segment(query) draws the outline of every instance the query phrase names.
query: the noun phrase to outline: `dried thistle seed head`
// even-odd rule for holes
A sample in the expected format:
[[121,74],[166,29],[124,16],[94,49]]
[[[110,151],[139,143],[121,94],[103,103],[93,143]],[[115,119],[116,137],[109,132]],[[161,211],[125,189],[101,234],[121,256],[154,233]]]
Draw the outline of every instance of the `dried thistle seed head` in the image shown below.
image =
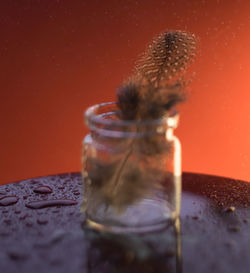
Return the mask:
[[128,83],[119,88],[117,94],[117,103],[121,113],[121,119],[132,120],[140,120],[160,118],[166,114],[166,112],[179,103],[185,100],[184,90],[187,83],[184,79],[184,74],[189,64],[193,61],[196,51],[196,37],[192,34],[187,33],[183,31],[168,31],[162,33],[151,42],[142,56],[136,64],[135,73]]
[[158,85],[164,81],[166,82],[177,76],[183,72],[193,60],[196,53],[196,37],[192,34],[182,31],[168,31],[162,33],[151,42],[144,53],[139,60],[136,65],[136,73],[138,77],[145,77],[151,84]]
[[181,78],[173,83],[158,87],[155,87],[151,85],[143,86],[145,85],[140,86],[130,83],[129,85],[125,85],[117,91],[117,104],[120,111],[120,118],[123,120],[140,120],[157,119],[163,117],[166,113],[166,112],[179,103],[185,101],[185,95],[183,91],[185,83]]
[[140,94],[138,85],[132,82],[128,82],[130,83],[124,85],[117,90],[117,105],[121,112],[121,119],[128,120],[135,120],[137,115],[139,100]]
[[140,96],[139,97],[139,102],[138,100],[136,119],[141,120],[158,119],[163,117],[166,113],[169,110],[177,104],[185,100],[185,95],[183,91],[185,83],[181,80],[175,82],[174,83],[158,87],[154,87],[150,85],[146,86],[147,87],[143,86],[137,90]]
[[[164,162],[164,157],[172,152],[173,148],[173,143],[165,140],[167,139],[163,133],[162,135],[148,136],[145,137],[139,141],[136,141],[136,143],[135,147],[136,151],[139,155],[143,155],[143,158],[140,160],[149,160],[153,155],[154,157],[163,155],[163,159],[159,157],[158,165]],[[161,163],[160,159],[161,160],[163,161]]]

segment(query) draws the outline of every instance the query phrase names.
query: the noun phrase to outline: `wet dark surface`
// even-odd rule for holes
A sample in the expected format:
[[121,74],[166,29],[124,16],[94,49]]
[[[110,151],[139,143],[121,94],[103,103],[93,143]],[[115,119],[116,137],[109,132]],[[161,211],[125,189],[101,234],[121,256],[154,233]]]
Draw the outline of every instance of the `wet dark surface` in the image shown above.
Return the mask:
[[8,273],[23,272],[50,272],[54,273],[72,272],[76,273],[93,272],[111,273],[116,272],[153,272],[157,273],[166,272],[181,272],[204,273],[208,272],[227,273],[233,272],[248,273],[250,269],[250,183],[219,177],[187,173],[183,174],[183,188],[181,222],[181,231],[173,226],[155,233],[136,235],[113,235],[95,232],[84,228],[84,216],[80,211],[82,199],[82,181],[79,173],[43,177],[5,185],[0,187],[0,272]]

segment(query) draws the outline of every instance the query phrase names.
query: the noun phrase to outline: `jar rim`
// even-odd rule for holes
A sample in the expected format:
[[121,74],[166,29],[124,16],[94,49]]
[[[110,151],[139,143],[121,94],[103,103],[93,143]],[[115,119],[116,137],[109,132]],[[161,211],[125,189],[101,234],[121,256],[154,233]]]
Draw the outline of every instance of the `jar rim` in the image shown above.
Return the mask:
[[102,108],[108,107],[115,106],[117,107],[117,103],[115,101],[111,102],[107,102],[96,104],[91,106],[86,109],[84,114],[87,124],[97,125],[103,125],[105,126],[112,125],[124,127],[129,126],[138,126],[136,127],[145,126],[152,126],[167,125],[167,127],[172,128],[176,128],[178,124],[179,117],[179,113],[176,108],[172,108],[168,111],[166,115],[159,119],[138,120],[120,120],[110,119],[104,118],[108,116],[106,115],[102,115],[98,114],[98,110]]

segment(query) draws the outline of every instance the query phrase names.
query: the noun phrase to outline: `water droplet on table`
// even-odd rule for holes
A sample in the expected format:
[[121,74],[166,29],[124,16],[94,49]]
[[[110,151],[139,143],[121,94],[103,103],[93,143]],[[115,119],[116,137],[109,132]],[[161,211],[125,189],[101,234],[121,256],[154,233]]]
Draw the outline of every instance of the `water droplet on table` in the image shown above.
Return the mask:
[[39,209],[47,207],[56,206],[67,206],[76,205],[77,203],[77,201],[68,199],[56,199],[52,200],[48,200],[32,201],[26,204],[26,207],[33,209]]
[[51,193],[54,191],[48,186],[43,185],[41,186],[40,186],[34,189],[33,191],[36,193],[40,193],[45,194]]
[[21,250],[17,251],[13,250],[15,251],[11,250],[13,251],[9,251],[8,254],[9,258],[14,261],[18,261],[27,259],[28,258],[28,254],[22,252]]
[[27,221],[26,224],[27,227],[32,227],[33,225],[34,224],[30,221]]
[[24,213],[26,214],[21,215],[19,218],[19,220],[23,220],[27,218],[28,216],[28,214]]
[[7,206],[12,205],[18,202],[18,198],[15,196],[5,196],[1,198],[0,199],[0,206]]
[[43,217],[39,217],[37,220],[37,223],[40,225],[46,225],[48,222],[47,218]]
[[4,219],[4,223],[7,225],[11,225],[11,223],[12,223],[10,219],[6,219],[5,221]]

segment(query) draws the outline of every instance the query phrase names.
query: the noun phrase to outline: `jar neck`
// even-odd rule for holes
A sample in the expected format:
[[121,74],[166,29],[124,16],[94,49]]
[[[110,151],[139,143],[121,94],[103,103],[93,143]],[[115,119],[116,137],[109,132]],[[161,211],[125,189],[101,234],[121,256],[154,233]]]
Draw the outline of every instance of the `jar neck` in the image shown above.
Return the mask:
[[179,115],[176,109],[172,109],[166,113],[167,114],[160,119],[140,120],[122,120],[119,118],[120,112],[115,102],[108,102],[91,106],[86,110],[85,115],[85,121],[91,132],[103,136],[117,138],[140,138],[154,135],[154,136],[166,134],[167,131],[173,135],[173,131],[178,125]]

